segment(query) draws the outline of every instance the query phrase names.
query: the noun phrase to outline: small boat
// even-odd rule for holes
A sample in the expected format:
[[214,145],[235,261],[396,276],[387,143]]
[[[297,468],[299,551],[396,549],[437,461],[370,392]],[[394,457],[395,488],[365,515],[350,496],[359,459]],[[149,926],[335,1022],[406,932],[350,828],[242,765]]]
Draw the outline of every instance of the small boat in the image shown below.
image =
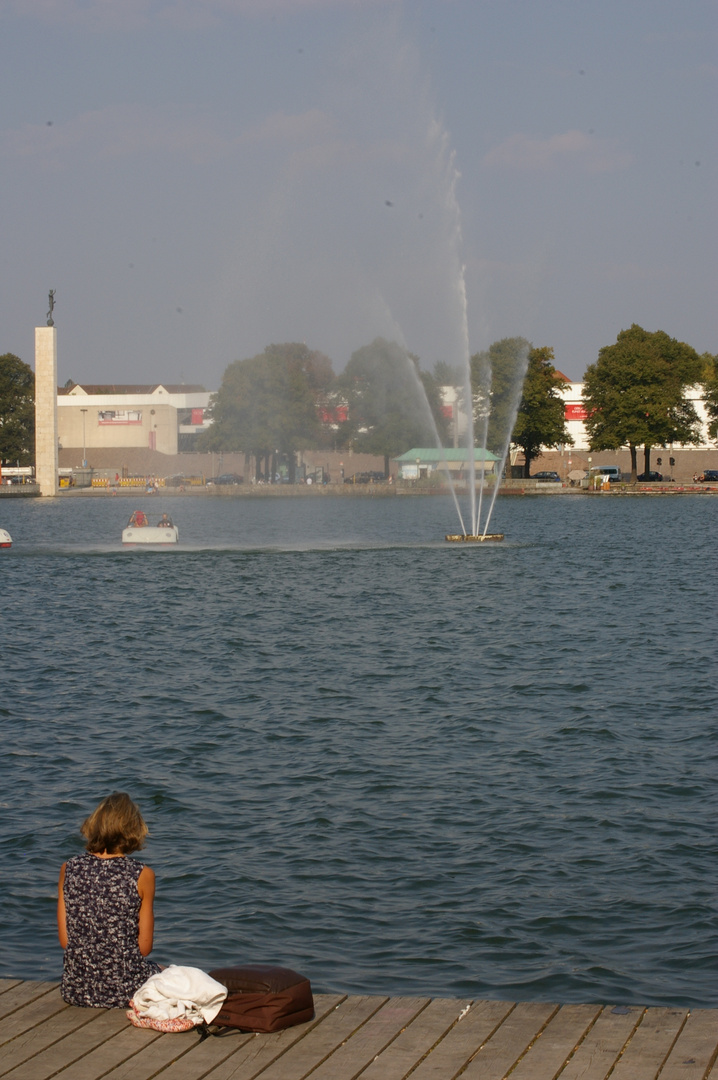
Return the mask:
[[163,546],[177,544],[179,537],[178,528],[166,514],[148,516],[143,510],[137,510],[132,515],[127,525],[122,531],[122,543],[126,546],[150,545],[155,546],[159,545]]
[[465,542],[478,543],[488,541],[498,542],[504,540],[504,534],[497,533],[493,534],[486,533],[481,535],[463,534],[446,534],[445,539],[448,542]]
[[12,544],[12,539],[9,533],[5,530],[0,528],[0,548],[11,548]]

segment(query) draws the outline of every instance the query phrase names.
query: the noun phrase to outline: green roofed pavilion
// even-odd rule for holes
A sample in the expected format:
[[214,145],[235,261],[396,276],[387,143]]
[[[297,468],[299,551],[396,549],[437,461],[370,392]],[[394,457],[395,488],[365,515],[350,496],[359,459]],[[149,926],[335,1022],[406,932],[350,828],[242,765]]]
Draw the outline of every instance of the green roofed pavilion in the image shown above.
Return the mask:
[[[468,476],[470,464],[470,452],[467,447],[449,448],[435,448],[414,448],[394,459],[399,465],[399,476],[403,479],[415,479],[435,473],[448,471],[454,479]],[[498,456],[482,448],[475,448],[473,452],[475,465],[483,469],[486,474],[493,475]]]
[[[439,463],[446,461],[467,463],[469,459],[469,452],[467,447],[451,448],[413,448],[402,455],[393,459],[398,462],[411,462],[416,463],[417,459],[424,463]],[[480,448],[474,448],[474,461],[480,464],[484,459],[488,463],[498,461],[498,456],[487,450]]]

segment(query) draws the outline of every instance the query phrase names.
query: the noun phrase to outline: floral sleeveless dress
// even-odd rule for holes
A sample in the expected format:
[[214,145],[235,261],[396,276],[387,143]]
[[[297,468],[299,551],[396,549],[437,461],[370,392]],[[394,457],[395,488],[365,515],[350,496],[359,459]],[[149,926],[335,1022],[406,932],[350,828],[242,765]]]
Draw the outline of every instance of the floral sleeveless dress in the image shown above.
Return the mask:
[[138,943],[138,918],[141,901],[136,884],[144,865],[129,857],[102,858],[86,853],[67,860],[64,889],[68,943],[65,951],[61,993],[64,1000],[72,1005],[98,1007],[126,1007],[134,992],[152,975],[160,970],[159,965],[141,956]]

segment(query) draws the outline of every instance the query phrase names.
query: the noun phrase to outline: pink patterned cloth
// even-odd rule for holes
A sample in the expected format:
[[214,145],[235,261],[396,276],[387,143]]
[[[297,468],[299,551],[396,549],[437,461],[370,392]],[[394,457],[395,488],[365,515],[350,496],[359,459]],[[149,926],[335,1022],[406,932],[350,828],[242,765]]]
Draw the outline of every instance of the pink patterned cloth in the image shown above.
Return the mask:
[[180,1016],[173,1018],[153,1018],[139,1015],[132,1000],[126,1014],[132,1025],[139,1028],[147,1028],[166,1033],[173,1033],[186,1031],[191,1029],[201,1022],[201,1017],[194,1019],[184,1016]]

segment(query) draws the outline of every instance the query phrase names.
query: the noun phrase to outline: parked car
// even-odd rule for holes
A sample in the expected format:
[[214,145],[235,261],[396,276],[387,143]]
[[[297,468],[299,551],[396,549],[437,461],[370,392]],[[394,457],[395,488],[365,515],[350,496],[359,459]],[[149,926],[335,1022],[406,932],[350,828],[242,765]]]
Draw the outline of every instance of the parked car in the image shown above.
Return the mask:
[[621,469],[617,466],[593,466],[589,471],[589,477],[592,478],[597,476],[601,476],[601,482],[605,479],[612,483],[621,482],[622,478],[622,474]]
[[540,471],[534,474],[533,479],[544,482],[561,482],[561,479],[558,473],[554,471]]
[[185,478],[184,474],[174,474],[165,478],[165,487],[177,487],[184,486],[185,482]]
[[375,471],[367,471],[353,474],[353,476],[345,478],[344,484],[368,484],[384,482],[387,478],[383,472]]
[[637,477],[637,482],[660,482],[664,480],[663,474],[657,471],[642,472]]
[[206,482],[208,485],[229,486],[241,484],[244,482],[243,477],[237,474],[232,473],[228,474],[223,474]]
[[718,483],[718,470],[706,470],[697,478],[699,482],[714,483]]

